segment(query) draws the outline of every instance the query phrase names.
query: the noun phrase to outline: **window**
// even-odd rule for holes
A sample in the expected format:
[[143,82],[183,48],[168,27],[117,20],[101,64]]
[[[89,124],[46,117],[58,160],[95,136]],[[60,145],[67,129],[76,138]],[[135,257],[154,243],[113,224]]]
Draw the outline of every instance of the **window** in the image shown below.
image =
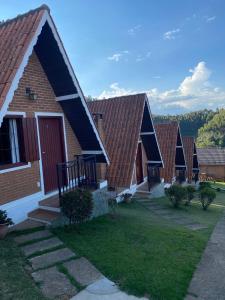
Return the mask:
[[25,162],[24,153],[24,143],[22,125],[22,118],[5,118],[0,129],[0,168],[4,166],[4,165],[8,165],[13,164],[13,165]]

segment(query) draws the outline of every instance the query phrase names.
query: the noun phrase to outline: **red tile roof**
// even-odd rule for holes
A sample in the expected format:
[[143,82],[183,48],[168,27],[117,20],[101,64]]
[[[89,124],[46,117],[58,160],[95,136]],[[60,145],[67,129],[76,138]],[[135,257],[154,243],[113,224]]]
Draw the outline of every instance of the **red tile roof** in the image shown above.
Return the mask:
[[119,97],[96,101],[88,102],[88,106],[92,113],[103,113],[103,125],[105,133],[105,140],[106,148],[110,158],[110,164],[107,178],[110,186],[115,187],[130,187],[132,178],[139,136],[143,117],[144,107],[146,99],[146,94],[139,94],[133,95]]
[[49,9],[44,5],[34,10],[10,20],[0,23],[0,111],[4,103],[5,98],[12,84],[14,78],[19,68],[29,44],[33,37],[36,30],[45,11]]
[[185,156],[187,169],[187,175],[188,181],[192,181],[193,173],[193,164],[194,146],[194,138],[189,136],[185,136],[181,139],[183,140],[183,144]]
[[176,149],[178,130],[178,123],[176,122],[172,122],[170,123],[156,124],[155,127],[156,132],[164,164],[164,168],[161,169],[161,177],[165,179],[163,180],[167,183],[172,183],[172,180],[175,175],[175,165]]

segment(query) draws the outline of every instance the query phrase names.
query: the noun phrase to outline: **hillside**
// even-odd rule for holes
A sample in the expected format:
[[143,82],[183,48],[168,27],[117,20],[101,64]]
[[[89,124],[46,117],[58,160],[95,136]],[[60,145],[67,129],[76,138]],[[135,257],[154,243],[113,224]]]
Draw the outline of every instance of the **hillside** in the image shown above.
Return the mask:
[[201,128],[200,128],[198,132],[197,145],[198,147],[215,146],[225,147],[225,109],[220,109],[214,116],[214,117]]
[[206,110],[202,110],[194,112],[178,115],[157,115],[153,116],[155,124],[156,123],[161,123],[171,121],[178,121],[180,124],[181,131],[182,135],[186,136],[190,136],[197,137],[198,133],[198,130],[202,127],[213,118],[216,113],[215,111],[204,109]]

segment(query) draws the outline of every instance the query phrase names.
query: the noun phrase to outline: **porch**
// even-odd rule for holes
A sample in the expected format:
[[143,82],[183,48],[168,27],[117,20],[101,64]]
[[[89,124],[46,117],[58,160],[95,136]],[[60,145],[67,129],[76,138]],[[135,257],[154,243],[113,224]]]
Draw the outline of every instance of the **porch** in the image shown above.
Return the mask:
[[149,164],[147,164],[147,181],[139,185],[137,189],[137,192],[142,193],[151,193],[152,190],[161,182],[160,175],[160,167],[158,166],[153,166]]
[[[28,218],[34,221],[42,222],[46,225],[54,224],[60,219],[62,219],[61,208],[60,202],[64,194],[73,191],[78,188],[90,190],[93,196],[94,204],[95,215],[97,214],[95,209],[100,210],[96,206],[104,206],[103,210],[106,211],[107,209],[105,203],[106,197],[103,197],[104,191],[106,196],[107,181],[102,179],[102,166],[96,162],[96,158],[95,155],[76,155],[73,161],[66,162],[57,164],[56,168],[57,176],[58,189],[52,197],[51,193],[38,203],[38,208],[34,210],[28,214]],[[101,194],[101,197],[98,195]]]
[[180,184],[184,183],[186,180],[186,167],[176,167],[176,171],[175,174],[176,178],[176,182]]

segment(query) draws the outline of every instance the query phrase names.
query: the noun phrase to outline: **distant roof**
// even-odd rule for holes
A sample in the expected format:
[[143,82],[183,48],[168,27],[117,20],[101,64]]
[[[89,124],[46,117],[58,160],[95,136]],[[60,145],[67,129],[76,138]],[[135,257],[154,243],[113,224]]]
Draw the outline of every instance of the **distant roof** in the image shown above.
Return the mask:
[[[140,94],[130,95],[88,102],[89,108],[92,114],[97,113],[103,114],[103,124],[105,136],[105,145],[110,158],[110,164],[107,178],[110,186],[115,187],[130,187],[131,185],[135,162],[139,138],[141,133],[146,132],[154,132],[153,124],[146,94]],[[161,165],[162,161],[155,134],[141,136],[143,145],[146,152],[147,159],[154,165],[154,162]]]
[[139,138],[144,109],[145,100],[146,94],[137,94],[135,95],[124,96],[107,99],[88,102],[89,109],[93,113],[103,113],[103,123],[105,134],[105,140],[106,148],[109,154],[110,159],[110,163],[108,175],[108,181],[110,186],[117,187],[125,187],[130,186],[132,178],[137,148],[137,144]]
[[165,182],[171,182],[174,176],[175,168],[176,147],[177,141],[178,131],[179,127],[177,122],[172,122],[168,123],[156,124],[155,127],[158,140],[164,164],[164,168],[162,168],[161,172],[161,176],[164,178]]
[[197,151],[199,163],[201,165],[225,165],[225,148],[214,147],[211,147],[207,148],[197,148]]

